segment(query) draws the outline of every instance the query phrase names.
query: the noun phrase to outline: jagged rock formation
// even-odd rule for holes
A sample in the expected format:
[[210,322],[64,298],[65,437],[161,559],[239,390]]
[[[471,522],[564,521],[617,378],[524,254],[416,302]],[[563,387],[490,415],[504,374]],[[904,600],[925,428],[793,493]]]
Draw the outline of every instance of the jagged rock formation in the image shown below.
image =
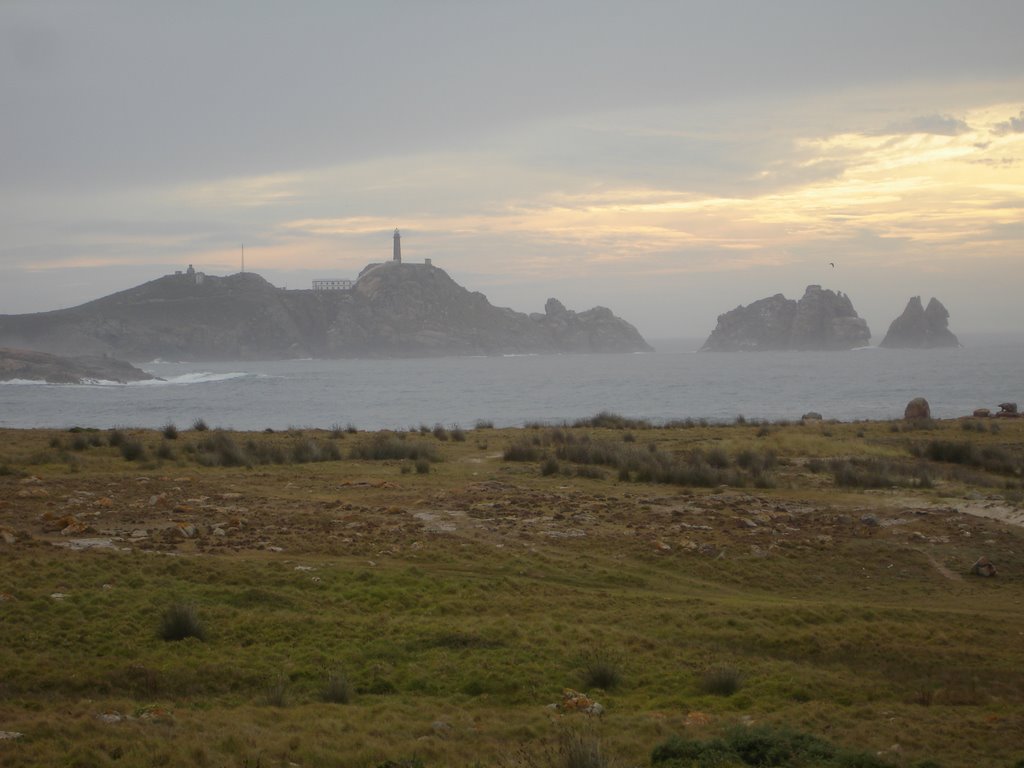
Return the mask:
[[364,270],[350,291],[281,290],[252,272],[224,277],[170,275],[74,308],[27,315],[0,316],[0,342],[63,354],[72,352],[116,355],[131,360],[283,359],[297,357],[386,357],[483,354],[651,351],[635,328],[601,307],[577,314],[550,300],[545,315],[530,315],[492,306],[483,294],[466,290],[433,265],[389,262]]
[[933,298],[929,301],[927,308],[923,308],[920,296],[914,296],[909,301],[903,313],[892,322],[887,333],[880,346],[890,348],[921,348],[956,347],[960,346],[957,338],[948,328],[949,313],[939,300]]
[[849,298],[843,294],[823,289],[817,285],[809,285],[799,302],[787,299],[780,293],[745,306],[741,306],[718,317],[717,325],[700,351],[816,350],[844,350],[867,345],[870,340],[870,332],[865,321],[857,315]]
[[6,348],[0,348],[0,381],[26,380],[65,384],[78,384],[94,381],[112,381],[121,382],[151,380],[155,377],[123,361],[101,356],[60,357],[36,351]]

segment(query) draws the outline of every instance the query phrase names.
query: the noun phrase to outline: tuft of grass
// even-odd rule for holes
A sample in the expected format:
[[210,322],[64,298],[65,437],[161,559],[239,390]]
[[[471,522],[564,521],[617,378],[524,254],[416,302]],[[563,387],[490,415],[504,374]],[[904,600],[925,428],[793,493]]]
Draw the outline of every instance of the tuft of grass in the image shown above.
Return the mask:
[[622,682],[622,664],[621,657],[617,654],[604,649],[593,651],[583,656],[580,661],[582,668],[581,681],[585,689],[600,689],[604,691],[611,691],[620,686]]
[[728,697],[739,691],[742,686],[743,679],[740,671],[733,667],[724,665],[710,668],[703,673],[699,686],[702,693]]
[[142,442],[136,439],[125,439],[120,445],[120,451],[123,457],[127,461],[136,461],[143,460],[146,456],[146,449]]
[[287,707],[289,703],[289,682],[287,677],[283,675],[276,675],[270,682],[266,688],[265,702],[270,706],[281,708]]
[[423,441],[402,439],[393,433],[375,433],[369,440],[363,441],[352,447],[349,454],[351,459],[364,460],[414,460],[439,461],[440,455],[436,447]]
[[551,476],[559,473],[560,467],[557,459],[552,456],[548,456],[541,461],[540,468],[541,474],[544,476]]
[[191,427],[193,431],[204,432],[208,430],[209,428],[206,422],[201,418],[196,418],[193,422]]
[[347,704],[351,702],[353,691],[351,683],[347,676],[343,672],[337,671],[328,674],[324,687],[321,692],[321,698],[328,703]]
[[170,606],[163,614],[158,632],[159,637],[166,641],[179,641],[190,637],[202,641],[206,640],[206,632],[204,624],[200,619],[194,606],[177,603]]
[[162,427],[161,430],[163,437],[169,440],[176,440],[179,435],[178,429],[174,424],[169,422]]

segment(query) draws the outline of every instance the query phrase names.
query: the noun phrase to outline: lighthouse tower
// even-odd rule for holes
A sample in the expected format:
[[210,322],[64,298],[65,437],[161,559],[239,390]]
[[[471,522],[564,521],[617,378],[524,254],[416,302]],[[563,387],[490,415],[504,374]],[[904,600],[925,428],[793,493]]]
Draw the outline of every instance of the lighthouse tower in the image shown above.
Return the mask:
[[396,263],[402,263],[401,254],[400,233],[398,228],[394,229],[393,242],[393,261]]

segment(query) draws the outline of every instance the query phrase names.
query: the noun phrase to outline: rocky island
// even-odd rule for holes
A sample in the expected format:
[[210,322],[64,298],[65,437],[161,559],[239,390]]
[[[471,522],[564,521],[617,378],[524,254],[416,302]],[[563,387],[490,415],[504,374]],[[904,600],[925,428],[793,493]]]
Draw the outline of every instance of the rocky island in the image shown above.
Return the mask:
[[25,380],[61,384],[79,384],[97,381],[127,382],[153,380],[153,376],[125,362],[105,356],[89,356],[61,357],[31,350],[0,348],[0,381]]
[[402,263],[399,259],[366,267],[356,281],[323,281],[319,290],[287,290],[275,287],[254,272],[217,277],[194,271],[181,272],[72,308],[33,314],[0,316],[0,343],[60,354],[112,355],[137,362],[154,359],[183,360],[384,357],[652,351],[635,327],[601,306],[577,314],[551,298],[542,313],[527,314],[493,306],[483,294],[466,290],[433,264]]
[[868,345],[871,335],[866,321],[858,316],[849,298],[842,293],[824,289],[817,285],[809,285],[800,301],[790,300],[779,294],[739,307],[718,317],[717,326],[699,351],[827,350],[845,350]]
[[933,296],[925,309],[919,296],[914,296],[909,301],[903,313],[892,322],[887,333],[880,346],[888,348],[912,348],[923,349],[927,348],[960,347],[959,340],[948,328],[949,313],[941,302]]

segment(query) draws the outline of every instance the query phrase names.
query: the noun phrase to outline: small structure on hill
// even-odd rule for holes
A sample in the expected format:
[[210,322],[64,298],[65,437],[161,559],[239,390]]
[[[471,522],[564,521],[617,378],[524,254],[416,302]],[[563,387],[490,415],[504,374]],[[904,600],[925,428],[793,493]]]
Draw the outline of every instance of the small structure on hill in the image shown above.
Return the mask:
[[181,277],[196,285],[201,285],[206,277],[204,273],[195,270],[192,264],[189,264],[187,270],[183,272],[180,270],[175,271],[175,276]]
[[350,279],[321,279],[312,281],[312,289],[317,292],[340,291],[348,291],[353,287],[354,281]]

